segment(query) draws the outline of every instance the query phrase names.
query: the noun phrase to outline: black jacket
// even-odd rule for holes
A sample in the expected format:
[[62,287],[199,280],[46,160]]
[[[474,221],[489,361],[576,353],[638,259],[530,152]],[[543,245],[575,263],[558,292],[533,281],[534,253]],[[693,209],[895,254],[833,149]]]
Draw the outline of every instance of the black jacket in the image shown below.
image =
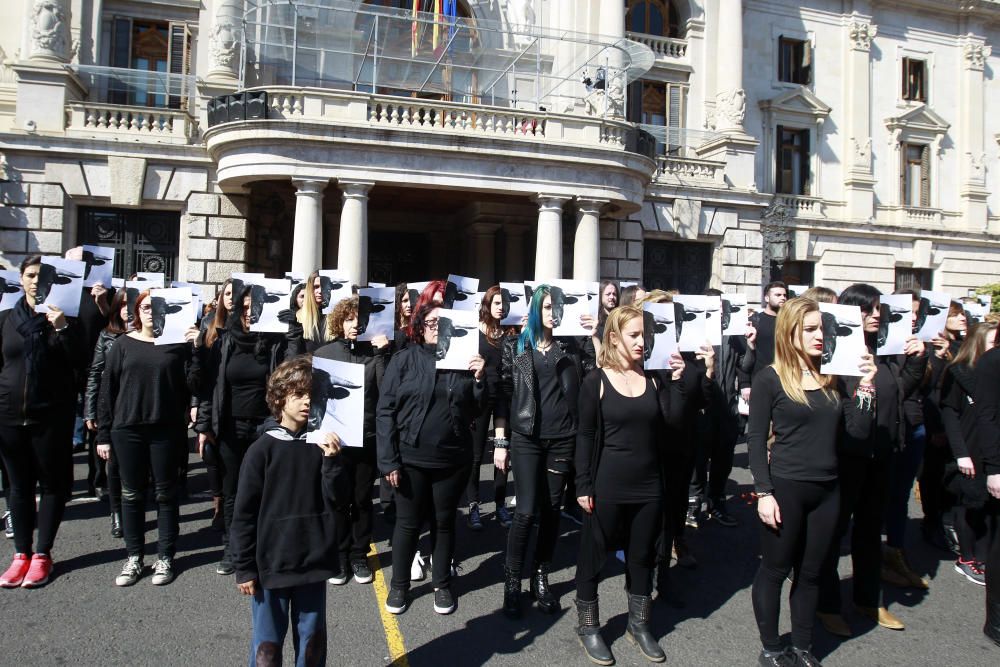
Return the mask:
[[[236,341],[223,329],[218,329],[218,337],[210,350],[202,350],[200,359],[204,367],[205,384],[199,388],[199,397],[198,415],[194,429],[199,433],[211,433],[217,436],[221,433],[223,421],[229,417],[228,409],[231,392],[226,377],[227,366],[236,346]],[[286,338],[280,334],[258,334],[264,337],[269,359],[269,375],[286,357]]]
[[[67,318],[67,328],[59,333],[47,322],[45,314],[37,314],[30,309],[23,296],[12,309],[0,313],[0,417],[7,425],[23,425],[39,423],[52,417],[51,410],[74,409],[78,389],[75,373],[82,368],[85,355],[80,342],[78,326],[74,318]],[[35,351],[31,360],[26,351],[30,342],[21,332],[33,329],[32,337]]]
[[365,447],[374,446],[376,431],[376,413],[379,397],[379,388],[383,381],[389,351],[387,346],[377,351],[370,342],[355,342],[344,339],[338,339],[317,349],[314,354],[315,357],[343,362],[363,364],[365,368],[364,379],[364,436]]
[[[502,344],[500,383],[500,394],[509,406],[509,427],[511,431],[530,436],[535,434],[537,425],[538,387],[531,350],[517,354],[518,336],[511,335],[504,338]],[[574,338],[553,338],[553,347],[549,354],[556,355],[555,365],[559,376],[560,384],[574,427],[578,425],[578,403],[579,389],[584,373],[578,344]]]
[[84,397],[84,419],[96,421],[101,380],[106,363],[107,354],[117,339],[124,334],[111,333],[103,329],[99,334],[93,352],[92,359],[88,368],[87,377],[87,382]]
[[739,336],[728,336],[723,338],[722,346],[714,346],[715,356],[715,368],[711,388],[712,399],[711,403],[712,411],[723,417],[739,418],[738,406],[741,389],[748,387],[755,357],[748,348],[745,337]]
[[975,404],[974,409],[977,422],[977,435],[978,445],[983,461],[983,475],[1000,474],[1000,348],[993,348],[980,357],[977,363],[974,375],[975,381]]
[[256,579],[264,589],[282,588],[322,581],[336,574],[338,558],[335,511],[350,498],[340,456],[326,457],[317,445],[305,442],[304,433],[294,434],[279,426],[273,426],[249,447],[241,467],[230,534],[230,541],[237,582],[243,583]]
[[378,465],[383,476],[402,467],[401,449],[416,447],[421,428],[434,390],[437,374],[443,374],[449,384],[449,405],[453,428],[456,434],[471,439],[471,423],[481,412],[487,401],[487,392],[485,380],[477,382],[469,371],[436,370],[434,354],[428,354],[423,346],[411,345],[394,354],[387,366],[381,387],[376,414]]

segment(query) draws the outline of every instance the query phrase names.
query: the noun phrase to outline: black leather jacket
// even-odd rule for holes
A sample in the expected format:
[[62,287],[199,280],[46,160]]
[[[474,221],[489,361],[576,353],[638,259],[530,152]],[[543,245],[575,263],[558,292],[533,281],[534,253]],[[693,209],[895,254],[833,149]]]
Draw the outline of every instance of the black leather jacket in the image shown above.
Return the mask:
[[[509,425],[511,431],[530,436],[535,435],[537,423],[538,386],[530,349],[517,355],[518,336],[511,335],[504,338],[502,348],[500,390],[510,406]],[[579,346],[574,338],[554,338],[554,347],[549,353],[556,356],[556,366],[564,398],[567,402],[574,428],[578,427],[578,403],[579,389],[584,373]]]
[[97,407],[102,377],[106,363],[106,356],[116,340],[123,334],[111,333],[103,329],[99,334],[93,354],[92,360],[87,372],[87,380],[84,398],[84,419],[97,421]]

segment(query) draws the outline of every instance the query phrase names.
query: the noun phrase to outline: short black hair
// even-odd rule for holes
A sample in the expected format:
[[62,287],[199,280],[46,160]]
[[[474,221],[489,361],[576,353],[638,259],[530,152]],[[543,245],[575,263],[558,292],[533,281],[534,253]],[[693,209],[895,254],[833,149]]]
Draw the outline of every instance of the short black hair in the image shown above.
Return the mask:
[[709,288],[705,290],[705,296],[721,296],[724,294],[721,290],[714,288]]
[[838,303],[842,305],[848,305],[859,306],[862,312],[869,315],[874,312],[876,303],[878,303],[882,294],[878,289],[871,285],[862,283],[857,283],[849,286],[839,296]]
[[39,265],[41,262],[41,255],[33,255],[26,258],[21,262],[20,267],[20,273],[23,274],[29,266]]
[[772,281],[766,285],[763,291],[763,295],[766,296],[772,289],[779,288],[783,289],[787,291],[787,285],[782,281]]

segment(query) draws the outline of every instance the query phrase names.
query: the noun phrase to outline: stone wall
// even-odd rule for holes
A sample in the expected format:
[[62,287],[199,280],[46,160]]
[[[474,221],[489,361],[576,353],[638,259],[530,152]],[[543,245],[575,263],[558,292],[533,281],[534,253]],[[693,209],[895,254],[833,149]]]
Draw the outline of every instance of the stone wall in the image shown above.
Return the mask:
[[182,226],[179,275],[182,280],[205,285],[208,292],[214,292],[234,272],[247,271],[247,218],[248,198],[244,195],[236,195],[209,193],[193,193],[188,197],[186,211],[182,216]]
[[25,257],[35,254],[60,255],[64,249],[63,233],[66,197],[61,184],[9,182],[0,184],[0,263],[6,268],[16,268]]
[[640,222],[632,220],[623,220],[603,219],[600,223],[601,249],[600,256],[600,275],[602,279],[621,280],[641,282],[642,278],[643,238],[643,230]]

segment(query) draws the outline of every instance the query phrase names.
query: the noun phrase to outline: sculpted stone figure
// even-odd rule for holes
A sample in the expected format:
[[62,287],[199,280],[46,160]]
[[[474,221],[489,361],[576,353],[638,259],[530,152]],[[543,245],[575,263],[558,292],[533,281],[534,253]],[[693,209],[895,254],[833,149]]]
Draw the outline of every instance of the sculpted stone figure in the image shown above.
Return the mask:
[[32,56],[38,56],[64,60],[68,59],[69,39],[69,18],[70,12],[66,0],[35,0],[32,10],[31,23],[31,38]]

